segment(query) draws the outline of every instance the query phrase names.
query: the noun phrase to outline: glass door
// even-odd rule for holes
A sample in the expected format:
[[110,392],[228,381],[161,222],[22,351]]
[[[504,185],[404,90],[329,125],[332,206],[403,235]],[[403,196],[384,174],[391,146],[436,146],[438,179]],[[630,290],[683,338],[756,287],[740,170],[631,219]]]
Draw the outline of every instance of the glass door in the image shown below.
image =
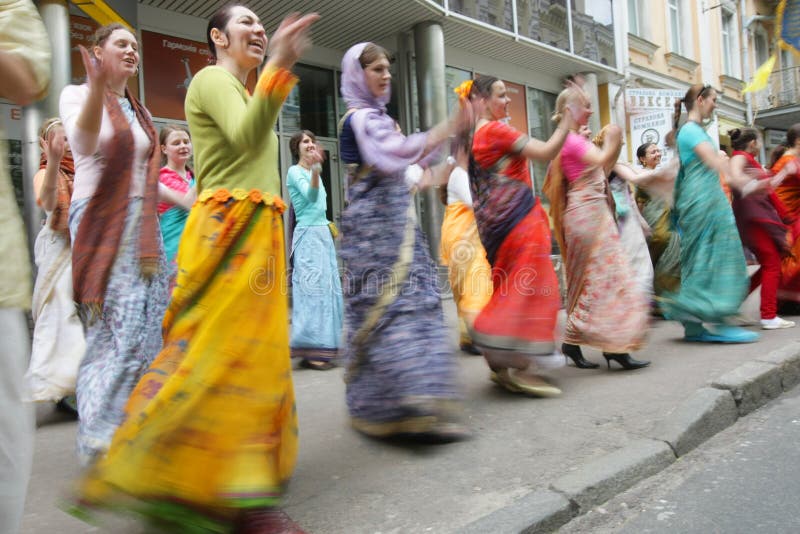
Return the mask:
[[[334,139],[317,138],[317,145],[325,154],[321,176],[321,180],[327,195],[327,202],[326,217],[339,225],[341,214],[344,207],[344,190],[343,177],[338,148],[338,141]],[[282,196],[288,206],[291,202],[286,186],[286,174],[293,161],[289,147],[290,136],[283,134],[280,138],[281,166],[281,180]],[[290,210],[286,209],[284,222],[287,233],[287,249],[291,245],[288,241],[289,224],[288,215]]]

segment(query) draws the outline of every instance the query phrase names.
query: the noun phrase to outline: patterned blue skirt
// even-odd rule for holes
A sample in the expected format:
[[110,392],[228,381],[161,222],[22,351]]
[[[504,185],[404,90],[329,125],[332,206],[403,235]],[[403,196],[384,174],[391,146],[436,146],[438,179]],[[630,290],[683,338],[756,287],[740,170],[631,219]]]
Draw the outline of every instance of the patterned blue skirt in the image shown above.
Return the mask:
[[[142,198],[132,198],[129,203],[125,224],[118,252],[112,268],[104,298],[102,315],[92,323],[84,326],[86,337],[86,351],[79,368],[76,389],[79,417],[77,449],[80,460],[87,465],[96,455],[106,452],[114,433],[124,416],[124,408],[131,392],[162,346],[161,325],[168,301],[168,275],[162,240],[159,232],[160,256],[158,273],[149,279],[142,277],[139,264],[139,233],[141,226]],[[73,241],[90,198],[74,200],[70,207],[69,224]]]

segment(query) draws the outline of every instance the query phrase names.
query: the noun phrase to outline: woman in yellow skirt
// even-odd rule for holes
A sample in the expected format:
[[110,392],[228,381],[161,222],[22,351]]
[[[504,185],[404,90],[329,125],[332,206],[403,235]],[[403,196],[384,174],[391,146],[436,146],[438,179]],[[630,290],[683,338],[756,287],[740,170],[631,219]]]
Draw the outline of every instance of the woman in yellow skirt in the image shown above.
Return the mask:
[[126,407],[127,418],[115,435],[109,453],[94,464],[80,486],[81,504],[86,507],[123,507],[134,510],[175,532],[303,532],[276,506],[297,459],[297,424],[290,364],[282,213],[285,205],[279,197],[278,140],[273,130],[281,105],[298,79],[289,70],[309,44],[308,29],[318,16],[289,16],[273,34],[270,56],[251,97],[245,85],[250,72],[263,62],[268,41],[258,16],[242,5],[220,7],[209,22],[207,37],[217,63],[198,72],[187,91],[185,109],[195,148],[199,196],[189,216],[177,256],[178,271],[176,285],[163,323],[164,347],[136,387]]
[[460,338],[460,347],[462,351],[476,355],[482,354],[472,342],[470,333],[476,317],[492,297],[491,269],[481,242],[473,210],[468,174],[466,169],[469,163],[468,155],[463,147],[459,147],[454,158],[448,158],[449,179],[446,186],[440,189],[441,199],[446,205],[441,234],[440,255],[442,264],[448,267],[449,281],[459,316]]

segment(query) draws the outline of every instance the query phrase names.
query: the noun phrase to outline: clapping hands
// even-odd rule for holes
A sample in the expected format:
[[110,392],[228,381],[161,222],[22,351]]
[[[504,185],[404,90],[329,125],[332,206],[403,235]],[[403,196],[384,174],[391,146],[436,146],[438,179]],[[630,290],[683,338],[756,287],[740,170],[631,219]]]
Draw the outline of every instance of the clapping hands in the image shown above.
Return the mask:
[[269,54],[270,61],[279,67],[290,69],[312,44],[309,27],[321,17],[316,13],[301,15],[297,13],[293,13],[285,17],[270,39]]

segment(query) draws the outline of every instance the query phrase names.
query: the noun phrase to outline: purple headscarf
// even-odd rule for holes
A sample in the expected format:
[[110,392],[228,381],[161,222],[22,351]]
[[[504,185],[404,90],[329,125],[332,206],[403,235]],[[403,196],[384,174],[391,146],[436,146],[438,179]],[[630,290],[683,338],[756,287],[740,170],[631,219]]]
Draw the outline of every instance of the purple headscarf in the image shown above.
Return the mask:
[[374,96],[367,86],[365,74],[359,59],[365,47],[370,43],[365,42],[354,45],[347,51],[342,60],[341,93],[347,104],[348,108],[358,110],[351,114],[350,121],[363,162],[384,174],[394,174],[400,171],[404,172],[407,167],[415,163],[425,164],[422,158],[428,159],[434,155],[435,150],[425,153],[428,133],[418,133],[407,136],[398,131],[395,120],[386,113],[386,105],[390,98],[390,90],[379,97]]
[[371,43],[363,42],[351,47],[344,56],[342,62],[341,93],[349,108],[372,108],[384,112],[391,95],[390,89],[380,97],[375,97],[367,87],[365,74],[359,59],[365,47]]

